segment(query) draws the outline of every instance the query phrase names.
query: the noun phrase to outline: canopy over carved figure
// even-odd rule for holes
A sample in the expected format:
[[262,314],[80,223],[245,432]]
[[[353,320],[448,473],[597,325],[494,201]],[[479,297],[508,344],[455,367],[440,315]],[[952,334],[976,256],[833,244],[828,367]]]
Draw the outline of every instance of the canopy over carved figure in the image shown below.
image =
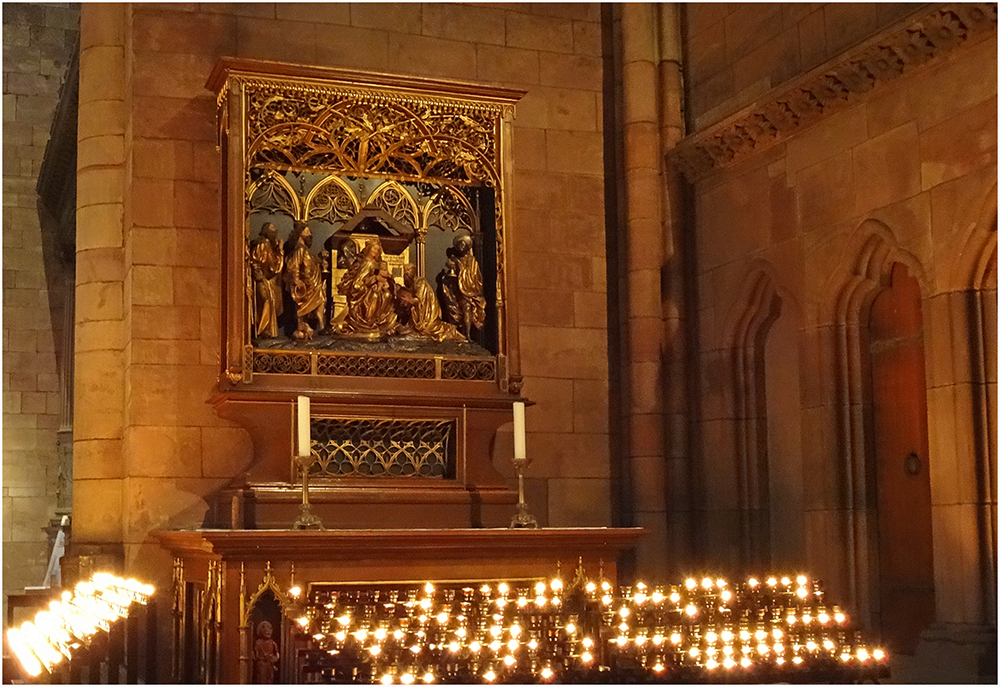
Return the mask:
[[389,255],[399,255],[410,245],[414,237],[414,230],[400,222],[383,210],[371,207],[364,207],[332,235],[332,239],[339,241],[346,240],[356,233],[378,235],[382,250]]

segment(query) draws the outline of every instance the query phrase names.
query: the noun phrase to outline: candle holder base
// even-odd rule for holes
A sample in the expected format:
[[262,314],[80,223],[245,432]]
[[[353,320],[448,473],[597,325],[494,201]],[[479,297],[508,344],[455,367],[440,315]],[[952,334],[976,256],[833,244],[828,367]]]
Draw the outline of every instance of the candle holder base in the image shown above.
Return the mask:
[[300,506],[300,514],[291,527],[296,530],[307,530],[311,529],[320,530],[324,529],[320,518],[311,512],[311,508],[309,500],[309,473],[315,457],[311,454],[308,456],[302,456],[295,458],[301,467],[302,481],[302,502]]
[[517,503],[517,511],[511,521],[510,528],[520,528],[535,529],[539,527],[537,521],[528,511],[527,504],[523,503]]
[[296,530],[325,530],[319,517],[312,513],[309,504],[302,504],[300,507],[300,515],[294,522],[292,528]]
[[523,458],[519,459],[515,458],[514,462],[514,466],[518,481],[518,502],[516,506],[516,512],[511,521],[510,528],[527,528],[531,529],[538,528],[538,524],[535,518],[529,513],[524,494],[524,480],[523,471],[531,461]]

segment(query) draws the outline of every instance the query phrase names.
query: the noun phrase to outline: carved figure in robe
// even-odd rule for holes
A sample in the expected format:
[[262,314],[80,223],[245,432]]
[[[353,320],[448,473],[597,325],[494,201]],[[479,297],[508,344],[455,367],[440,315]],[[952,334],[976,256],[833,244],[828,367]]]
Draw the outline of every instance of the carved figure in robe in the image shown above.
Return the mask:
[[[312,338],[314,331],[324,327],[325,303],[326,299],[323,289],[320,261],[310,251],[313,242],[310,228],[304,224],[296,224],[289,241],[291,248],[287,253],[283,276],[286,289],[295,305],[297,324],[293,337],[299,340]],[[315,328],[309,325],[310,321],[316,324]]]
[[433,289],[425,278],[417,275],[415,264],[406,264],[403,269],[405,288],[397,289],[397,297],[401,311],[406,312],[406,323],[400,332],[430,339],[439,342],[448,340],[457,341],[467,341],[454,325],[442,321],[441,311]]
[[278,647],[276,642],[272,639],[273,629],[271,623],[267,621],[262,621],[257,625],[256,632],[257,639],[254,644],[253,653],[253,678],[255,684],[275,684],[276,665],[279,659]]
[[279,281],[284,261],[284,248],[278,238],[277,231],[273,224],[268,222],[261,227],[258,238],[251,244],[250,259],[250,270],[254,287],[253,300],[253,330],[256,336],[272,338],[278,336],[278,317],[283,313],[283,298]]
[[467,339],[471,337],[471,328],[481,329],[485,321],[485,299],[483,295],[482,273],[472,251],[472,238],[466,235],[456,237],[451,248],[447,250],[448,258],[444,267],[437,277],[439,292],[446,320],[457,326]]
[[342,329],[344,333],[374,339],[394,333],[399,325],[395,308],[395,283],[387,264],[382,259],[382,245],[376,238],[368,241],[362,251],[350,266],[338,285],[338,291],[347,298],[347,310]]
[[334,250],[335,260],[335,266],[330,269],[329,277],[332,282],[328,292],[332,297],[330,304],[330,315],[328,319],[330,328],[334,332],[342,332],[344,323],[347,313],[346,303],[344,297],[337,288],[340,280],[344,275],[346,271],[356,260],[360,251],[357,241],[351,238],[347,238],[342,241],[338,249]]

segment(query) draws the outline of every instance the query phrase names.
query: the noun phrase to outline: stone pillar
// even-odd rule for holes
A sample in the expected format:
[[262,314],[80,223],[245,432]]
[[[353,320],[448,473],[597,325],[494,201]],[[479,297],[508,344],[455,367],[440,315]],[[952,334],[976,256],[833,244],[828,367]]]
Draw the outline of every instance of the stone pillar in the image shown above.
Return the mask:
[[75,410],[73,460],[74,525],[73,542],[64,560],[65,580],[72,582],[75,573],[86,575],[90,568],[103,564],[118,568],[122,565],[123,431],[125,412],[125,361],[126,323],[124,306],[124,244],[123,221],[126,172],[124,145],[127,114],[125,60],[125,35],[127,4],[95,4],[84,6],[81,17],[81,76],[79,92],[75,376]]
[[56,509],[60,399],[60,323],[66,304],[62,283],[67,268],[56,249],[57,221],[39,195],[38,186],[49,144],[54,113],[59,111],[60,90],[78,33],[79,5],[15,3],[3,6],[3,191],[2,202],[3,280],[2,357],[3,399],[2,486],[3,508],[3,609],[6,613],[6,596],[42,583],[52,548],[45,533]]
[[621,124],[623,139],[626,256],[624,282],[626,311],[624,345],[627,372],[624,381],[629,391],[625,400],[628,452],[625,474],[629,476],[632,524],[646,528],[649,534],[637,550],[636,571],[638,575],[650,575],[666,569],[666,487],[664,466],[663,365],[663,314],[661,298],[661,271],[664,261],[661,203],[662,190],[657,93],[657,15],[655,6],[647,3],[626,3],[621,6],[622,113]]
[[72,468],[73,446],[73,400],[75,317],[75,283],[68,283],[65,287],[67,294],[64,310],[61,353],[60,380],[59,386],[61,395],[59,428],[57,432],[58,465],[57,484],[56,522],[61,521],[61,516],[70,514],[72,507],[72,488],[73,472]]
[[932,296],[925,303],[925,332],[928,360],[928,416],[939,420],[929,423],[930,458],[934,551],[935,623],[924,631],[909,668],[913,674],[935,681],[995,682],[997,673],[996,588],[996,412],[997,308],[994,271],[991,283],[975,284],[977,289],[946,292]]
[[[659,136],[664,205],[662,211],[663,276],[662,297],[662,320],[664,383],[664,455],[667,490],[668,534],[667,547],[674,567],[691,560],[691,505],[690,452],[689,371],[695,369],[688,361],[688,331],[685,322],[688,276],[685,271],[686,259],[694,250],[686,231],[685,201],[687,182],[668,160],[667,154],[685,135],[683,100],[684,92],[680,19],[681,9],[679,3],[664,3],[656,6],[658,12],[659,46],[658,78],[659,90]],[[680,574],[680,567],[675,567],[670,572]]]

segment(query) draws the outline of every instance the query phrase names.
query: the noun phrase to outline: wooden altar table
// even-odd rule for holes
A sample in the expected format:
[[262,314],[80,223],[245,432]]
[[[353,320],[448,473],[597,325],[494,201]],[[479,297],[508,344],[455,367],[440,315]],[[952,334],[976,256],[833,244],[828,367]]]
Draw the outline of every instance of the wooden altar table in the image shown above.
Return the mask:
[[[622,552],[632,547],[645,532],[642,528],[556,528],[522,529],[496,529],[284,530],[222,530],[162,531],[155,536],[174,557],[174,650],[173,677],[180,682],[247,682],[246,662],[253,641],[248,628],[252,608],[262,594],[271,593],[283,607],[288,603],[287,591],[294,584],[306,589],[310,583],[347,583],[368,584],[548,578],[558,573],[569,579],[581,561],[587,574],[595,577],[601,572],[612,583],[616,582],[616,561]],[[281,640],[289,644],[288,622],[282,621]]]

